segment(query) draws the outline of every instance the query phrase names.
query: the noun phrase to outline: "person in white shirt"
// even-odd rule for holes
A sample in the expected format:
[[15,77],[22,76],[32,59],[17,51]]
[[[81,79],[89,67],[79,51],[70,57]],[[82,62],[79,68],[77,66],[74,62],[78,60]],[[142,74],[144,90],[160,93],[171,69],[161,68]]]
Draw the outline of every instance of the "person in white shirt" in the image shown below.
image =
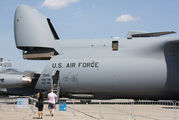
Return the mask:
[[53,116],[54,112],[55,108],[56,110],[55,103],[55,98],[57,98],[57,95],[54,93],[52,92],[54,92],[52,88],[51,90],[51,93],[48,94],[49,103],[48,104],[48,108],[50,112],[50,115]]

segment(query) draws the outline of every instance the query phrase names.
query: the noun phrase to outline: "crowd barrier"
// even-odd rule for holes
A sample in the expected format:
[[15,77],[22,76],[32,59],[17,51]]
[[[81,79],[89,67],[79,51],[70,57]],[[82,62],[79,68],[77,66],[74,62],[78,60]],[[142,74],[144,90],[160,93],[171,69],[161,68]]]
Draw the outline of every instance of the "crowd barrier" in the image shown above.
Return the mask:
[[[157,101],[145,100],[141,101],[125,100],[93,100],[89,103],[84,104],[79,101],[81,100],[70,99],[66,99],[66,112],[69,112],[69,116],[71,117],[78,116],[78,112],[87,114],[94,113],[96,114],[96,119],[100,119],[105,117],[102,116],[106,114],[117,115],[126,115],[130,116],[130,119],[135,119],[136,116],[140,116],[157,117],[173,118],[175,120],[179,119],[179,101]],[[0,97],[0,111],[8,110],[12,112],[16,112],[18,111],[17,104],[17,97]],[[37,109],[34,104],[37,102],[37,99],[32,98],[28,98],[29,100],[29,105],[28,109],[29,109],[28,113],[36,113]],[[57,109],[55,110],[59,110],[58,105],[57,103],[56,105]],[[43,109],[48,111],[48,110],[47,106]],[[47,111],[46,115],[50,115],[49,111],[48,113]],[[44,103],[46,104],[49,102],[47,101]]]
[[[70,99],[66,101],[67,103],[67,110],[76,116],[78,112],[89,113],[94,113],[98,114],[96,118],[97,119],[103,118],[104,113],[105,114],[118,115],[129,115],[130,117],[130,119],[135,119],[136,116],[156,117],[174,118],[172,119],[176,120],[179,119],[179,102],[167,101],[157,101],[145,100],[141,101],[125,100],[94,100],[90,103],[87,103],[85,106],[78,101],[80,100],[72,100]],[[72,101],[73,101],[73,105],[72,102],[70,107],[70,101]]]

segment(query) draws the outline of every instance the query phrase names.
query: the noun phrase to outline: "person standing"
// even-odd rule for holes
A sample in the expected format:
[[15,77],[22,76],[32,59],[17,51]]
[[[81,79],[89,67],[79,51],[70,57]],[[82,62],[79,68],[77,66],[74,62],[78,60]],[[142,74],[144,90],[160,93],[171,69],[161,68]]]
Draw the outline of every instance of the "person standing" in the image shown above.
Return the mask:
[[52,88],[51,91],[51,93],[48,94],[49,103],[48,104],[48,108],[50,111],[50,115],[53,116],[55,108],[56,108],[55,105],[55,98],[57,98],[57,95],[54,93],[53,92],[54,92]]
[[43,106],[44,96],[42,92],[41,92],[39,93],[38,94],[37,98],[39,103],[38,108],[38,119],[40,119],[40,115],[42,120],[43,116]]

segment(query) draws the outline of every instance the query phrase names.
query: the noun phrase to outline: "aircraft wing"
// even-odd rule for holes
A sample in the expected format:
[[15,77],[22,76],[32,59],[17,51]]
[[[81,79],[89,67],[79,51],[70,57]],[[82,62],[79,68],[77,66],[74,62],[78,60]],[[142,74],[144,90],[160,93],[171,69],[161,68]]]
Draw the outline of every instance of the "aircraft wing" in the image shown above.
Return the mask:
[[177,32],[172,31],[160,32],[156,32],[150,33],[142,31],[138,31],[134,30],[133,31],[129,31],[127,35],[126,34],[126,38],[131,39],[134,37],[158,37],[164,35],[176,33]]

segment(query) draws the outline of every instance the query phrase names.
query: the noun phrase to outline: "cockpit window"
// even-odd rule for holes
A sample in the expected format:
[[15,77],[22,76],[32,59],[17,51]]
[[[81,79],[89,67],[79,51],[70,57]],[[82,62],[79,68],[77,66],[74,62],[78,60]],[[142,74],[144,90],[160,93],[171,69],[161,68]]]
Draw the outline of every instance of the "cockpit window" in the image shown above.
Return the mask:
[[112,41],[112,51],[118,51],[118,41]]
[[53,35],[55,40],[59,40],[59,38],[52,24],[53,23],[51,23],[49,18],[47,18],[48,23]]

